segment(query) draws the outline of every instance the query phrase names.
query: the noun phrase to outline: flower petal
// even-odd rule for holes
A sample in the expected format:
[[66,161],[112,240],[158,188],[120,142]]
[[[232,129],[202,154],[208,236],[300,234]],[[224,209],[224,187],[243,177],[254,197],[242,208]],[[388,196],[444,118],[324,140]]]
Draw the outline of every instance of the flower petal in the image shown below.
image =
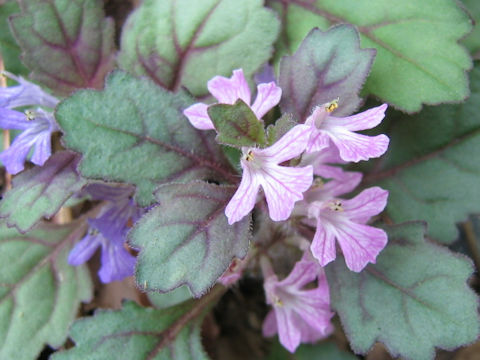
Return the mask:
[[222,76],[216,76],[209,81],[208,80],[207,86],[210,93],[221,103],[233,105],[238,99],[242,99],[247,105],[250,105],[251,99],[250,90],[242,69],[233,70],[233,74],[230,79]]
[[120,244],[110,241],[103,243],[101,259],[101,267],[98,273],[100,279],[103,283],[107,283],[118,280],[122,280],[126,277],[133,275],[136,261],[136,258],[129,253],[123,246],[124,243]]
[[277,327],[275,312],[274,310],[271,310],[267,315],[264,320],[264,322],[262,328],[262,332],[264,337],[270,337],[276,334],[278,330]]
[[358,172],[354,172],[342,171],[342,175],[341,173],[335,174],[339,178],[328,181],[322,189],[324,193],[328,193],[332,197],[336,197],[341,195],[346,194],[354,190],[360,183],[363,177],[362,173]]
[[271,109],[279,103],[281,96],[282,92],[281,88],[276,85],[274,81],[266,84],[261,84],[257,86],[257,95],[255,101],[251,107],[251,108],[256,115],[259,120]]
[[51,137],[49,132],[38,137],[35,142],[35,149],[31,161],[35,164],[41,166],[46,162],[51,155]]
[[207,111],[208,105],[203,103],[197,103],[185,109],[183,113],[194,127],[201,130],[209,130],[214,129],[213,123],[209,117]]
[[313,281],[317,277],[316,264],[311,261],[300,260],[295,263],[294,267],[288,276],[284,279],[278,283],[278,286],[285,287],[291,286],[299,289],[305,285]]
[[268,157],[270,161],[274,162],[278,164],[296,157],[300,155],[305,150],[310,134],[310,127],[306,125],[296,125],[285,134],[275,143],[269,147],[261,150],[257,150],[256,153],[264,157]]
[[82,264],[89,260],[92,257],[96,250],[101,244],[101,235],[97,233],[97,234],[93,235],[88,233],[81,241],[77,243],[70,252],[68,258],[68,263],[73,266],[77,266]]
[[290,215],[293,209],[295,202],[303,199],[303,193],[311,186],[313,179],[313,168],[310,166],[299,168],[286,167],[275,165],[269,168],[259,180],[264,191],[268,206],[270,218],[275,221],[282,221],[287,219]]
[[243,173],[241,182],[239,187],[230,201],[226,206],[225,213],[228,219],[228,223],[231,225],[240,220],[245,216],[250,213],[255,205],[256,200],[260,184],[256,175],[252,173],[248,166],[244,166],[242,162]]
[[348,221],[344,221],[336,227],[337,239],[344,255],[346,264],[349,269],[356,272],[360,272],[369,262],[375,263],[377,257],[380,252],[386,245],[388,240],[387,235],[383,230],[373,227]]
[[347,117],[342,118],[330,117],[327,118],[324,123],[325,126],[339,126],[343,127],[348,130],[353,131],[357,131],[369,129],[376,127],[383,119],[385,115],[385,112],[388,106],[386,103],[382,105],[365,111],[364,112]]
[[363,190],[362,192],[352,199],[343,201],[344,214],[352,220],[356,222],[365,223],[372,217],[382,212],[387,204],[388,195],[388,191],[380,188],[381,187],[373,187]]
[[0,108],[0,128],[7,129],[13,129],[24,130],[31,126],[31,122],[26,119],[26,115],[24,113],[9,109],[5,108]]
[[313,255],[319,262],[321,266],[325,266],[336,258],[335,237],[335,231],[332,227],[334,226],[328,222],[319,220],[318,218],[317,223],[316,231],[311,245],[311,251]]
[[0,160],[4,165],[9,173],[14,175],[20,172],[24,169],[24,164],[30,150],[35,141],[35,140],[28,131],[28,129],[16,137],[14,141],[9,148],[0,153]]
[[318,129],[313,125],[312,125],[310,129],[311,133],[305,150],[307,154],[326,150],[330,145],[330,138],[322,131]]
[[386,135],[368,136],[354,133],[344,128],[336,127],[328,131],[328,135],[337,147],[339,151],[341,158],[346,161],[359,162],[357,161],[378,157],[385,153],[388,147],[389,139]]
[[285,307],[281,308],[277,307],[275,310],[279,339],[281,344],[288,350],[293,354],[298,346],[299,346],[301,338],[301,333],[300,329],[296,325],[298,321],[295,321],[294,316],[291,309]]

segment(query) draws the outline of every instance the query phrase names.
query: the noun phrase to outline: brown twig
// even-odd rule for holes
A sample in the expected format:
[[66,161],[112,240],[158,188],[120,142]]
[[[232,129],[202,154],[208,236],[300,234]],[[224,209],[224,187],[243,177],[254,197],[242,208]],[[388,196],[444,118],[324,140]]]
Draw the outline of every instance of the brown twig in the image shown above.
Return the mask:
[[463,228],[465,233],[465,235],[469,249],[470,249],[473,260],[477,269],[477,271],[480,270],[480,251],[478,246],[478,242],[474,231],[472,222],[469,220],[463,224]]
[[[6,77],[3,75],[1,73],[5,70],[4,65],[3,59],[0,54],[0,86],[1,87],[7,87]],[[9,148],[10,144],[10,133],[8,129],[4,129],[3,132],[3,149],[5,150]],[[5,177],[4,190],[8,190],[11,188],[11,184],[12,178],[11,174],[7,172],[5,172]]]

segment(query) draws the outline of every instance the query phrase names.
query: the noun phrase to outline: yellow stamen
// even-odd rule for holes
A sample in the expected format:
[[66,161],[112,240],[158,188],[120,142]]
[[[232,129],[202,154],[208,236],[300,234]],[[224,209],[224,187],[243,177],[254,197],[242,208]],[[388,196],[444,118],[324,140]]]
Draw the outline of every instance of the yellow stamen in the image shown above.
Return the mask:
[[246,161],[251,161],[255,158],[254,157],[252,150],[249,150],[247,154],[246,155]]
[[28,121],[31,121],[35,119],[35,112],[34,112],[30,110],[26,110],[25,113],[26,117]]
[[339,98],[338,98],[328,103],[325,107],[325,111],[329,113],[330,113],[337,109],[338,108],[338,104]]
[[276,295],[273,300],[273,302],[274,306],[281,307],[284,305],[280,298],[279,299]]
[[332,200],[334,201],[329,202],[328,206],[332,211],[339,212],[344,211],[343,205],[342,205],[341,201],[337,200]]

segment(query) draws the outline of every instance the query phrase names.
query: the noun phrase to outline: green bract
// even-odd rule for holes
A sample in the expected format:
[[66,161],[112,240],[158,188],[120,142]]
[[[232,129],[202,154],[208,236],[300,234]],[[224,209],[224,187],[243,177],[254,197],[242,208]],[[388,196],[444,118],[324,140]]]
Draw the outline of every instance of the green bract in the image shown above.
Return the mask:
[[225,170],[229,166],[220,149],[213,141],[213,132],[196,131],[181,112],[190,104],[189,98],[184,95],[167,92],[146,79],[137,79],[121,71],[116,71],[107,78],[106,89],[102,91],[84,90],[78,92],[59,105],[55,116],[64,133],[63,140],[67,146],[83,155],[79,170],[84,177],[131,183],[137,186],[136,200],[143,206],[154,202],[153,191],[159,184],[206,178],[219,180],[226,177],[235,182],[232,174]]
[[480,193],[479,181],[480,171],[478,156],[480,148],[480,65],[471,72],[471,97],[462,105],[447,105],[426,108],[419,114],[408,118],[399,113],[386,113],[390,124],[384,124],[391,141],[387,154],[380,158],[374,172],[364,177],[364,183],[369,185],[375,183],[389,190],[389,198],[387,208],[388,214],[397,222],[422,219],[428,222],[428,231],[430,236],[444,243],[452,243],[457,237],[456,222],[465,220],[468,214],[479,211]]
[[67,226],[51,226],[43,225],[23,236],[12,229],[0,227],[0,307],[0,359],[10,359],[27,360],[34,359],[46,344],[56,347],[61,346],[66,339],[69,327],[75,318],[81,301],[88,301],[92,295],[90,275],[86,266],[74,267],[67,264],[67,257],[73,242],[83,235],[86,229],[86,224],[76,228],[75,224]]
[[183,86],[196,96],[207,94],[207,81],[217,75],[230,76],[234,69],[242,67],[247,78],[270,58],[272,51],[272,45],[278,35],[279,23],[273,12],[263,7],[262,0],[182,0],[178,1],[168,0],[146,0],[128,19],[122,35],[122,43],[119,61],[123,68],[137,75],[147,75],[159,85],[177,91]]
[[186,283],[194,295],[198,297],[205,293],[228,267],[234,257],[243,258],[247,253],[250,237],[250,216],[246,217],[232,226],[228,225],[227,219],[224,213],[226,205],[233,194],[233,188],[200,182],[195,182],[188,184],[173,184],[160,187],[155,194],[160,205],[149,211],[135,226],[129,234],[130,244],[140,249],[136,271],[136,282],[144,289],[165,292],[172,290]]
[[409,112],[419,111],[423,103],[434,104],[464,100],[468,95],[468,84],[465,70],[471,69],[471,61],[466,50],[456,42],[467,34],[472,28],[470,17],[452,0],[436,0],[428,1],[406,0],[393,2],[389,0],[318,0],[314,1],[296,0],[270,0],[270,4],[279,11],[280,15],[285,21],[279,49],[293,53],[310,30],[315,27],[326,29],[330,26],[341,23],[349,23],[355,25],[360,33],[362,47],[377,48],[377,56],[370,75],[365,85],[364,92],[372,94],[400,109]]
[[330,289],[332,307],[339,315],[352,348],[357,353],[366,354],[376,341],[384,343],[392,355],[417,360],[434,358],[435,347],[451,349],[474,341],[479,334],[479,318],[477,312],[478,299],[466,283],[473,271],[471,262],[462,256],[452,253],[446,249],[428,242],[424,239],[425,225],[421,223],[409,223],[388,228],[389,243],[379,256],[375,265],[370,265],[360,273],[354,273],[347,268],[342,260],[338,259],[326,268]]
[[248,146],[265,145],[266,141],[266,137],[263,122],[258,119],[249,106],[240,99],[233,105],[221,104],[213,105],[208,108],[208,113],[214,125],[217,132],[217,142],[239,148],[243,146]]

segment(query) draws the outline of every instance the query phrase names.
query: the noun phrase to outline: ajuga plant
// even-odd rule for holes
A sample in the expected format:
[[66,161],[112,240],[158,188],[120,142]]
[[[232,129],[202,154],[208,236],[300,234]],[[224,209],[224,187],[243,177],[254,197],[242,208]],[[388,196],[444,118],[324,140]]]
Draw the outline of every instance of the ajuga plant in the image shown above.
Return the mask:
[[473,19],[480,20],[480,8],[475,0],[310,0],[124,0],[9,0],[0,2],[0,42],[2,77],[0,92],[0,126],[3,130],[0,214],[0,359],[151,359],[262,359],[432,359],[446,351],[452,359],[474,349],[480,332],[475,265],[480,265],[480,225],[474,214],[480,211],[480,65],[474,62],[480,55],[480,34]]

